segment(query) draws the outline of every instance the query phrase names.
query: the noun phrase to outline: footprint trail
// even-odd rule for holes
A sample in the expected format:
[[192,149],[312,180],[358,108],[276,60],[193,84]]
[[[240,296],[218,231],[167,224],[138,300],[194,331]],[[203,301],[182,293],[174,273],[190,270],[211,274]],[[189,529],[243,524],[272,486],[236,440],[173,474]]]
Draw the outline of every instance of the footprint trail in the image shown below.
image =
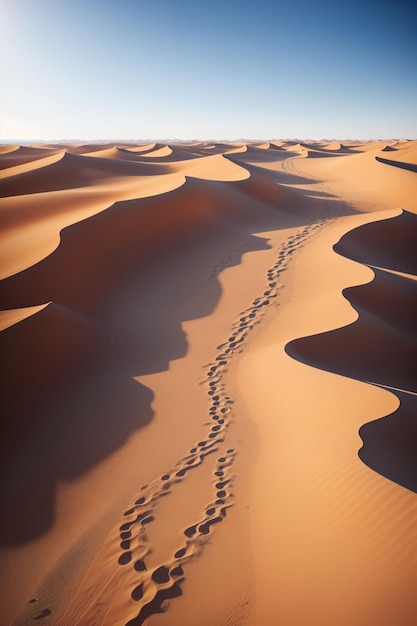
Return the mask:
[[[335,218],[329,216],[309,224],[290,236],[279,248],[275,264],[267,271],[267,281],[263,291],[245,310],[241,311],[232,326],[230,335],[226,341],[216,347],[218,351],[213,361],[205,366],[206,374],[201,383],[205,386],[209,401],[208,415],[210,428],[204,439],[193,445],[181,460],[152,484],[144,486],[133,507],[125,512],[127,519],[120,527],[120,546],[123,551],[119,557],[119,565],[132,565],[138,574],[136,587],[131,591],[131,596],[138,604],[138,614],[125,626],[140,626],[148,616],[162,611],[161,605],[165,600],[177,597],[182,594],[181,585],[185,578],[184,569],[188,561],[203,548],[202,539],[209,534],[226,518],[228,509],[233,506],[233,500],[231,467],[237,452],[229,447],[223,454],[220,449],[226,444],[227,434],[233,413],[233,400],[227,393],[224,379],[234,355],[241,352],[253,328],[261,322],[268,307],[273,303],[278,304],[279,291],[283,286],[279,280],[282,273],[286,270],[294,255],[304,244],[308,238]],[[205,508],[205,514],[183,531],[185,542],[167,561],[151,571],[147,569],[146,556],[150,549],[146,537],[146,526],[153,522],[159,499],[174,492],[176,485],[187,477],[188,473],[195,470],[212,454],[217,456],[214,470],[213,499]]]

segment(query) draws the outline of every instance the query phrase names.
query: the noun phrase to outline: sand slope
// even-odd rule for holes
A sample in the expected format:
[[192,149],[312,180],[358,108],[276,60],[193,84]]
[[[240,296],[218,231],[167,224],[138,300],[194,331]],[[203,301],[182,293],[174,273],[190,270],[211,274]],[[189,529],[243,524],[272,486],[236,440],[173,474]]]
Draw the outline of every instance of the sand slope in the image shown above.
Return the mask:
[[3,624],[214,625],[412,624],[417,609],[413,587],[416,570],[416,434],[415,423],[417,173],[417,142],[270,142],[218,142],[9,146],[1,147],[0,210],[2,245],[0,336],[2,360],[2,589],[1,612]]

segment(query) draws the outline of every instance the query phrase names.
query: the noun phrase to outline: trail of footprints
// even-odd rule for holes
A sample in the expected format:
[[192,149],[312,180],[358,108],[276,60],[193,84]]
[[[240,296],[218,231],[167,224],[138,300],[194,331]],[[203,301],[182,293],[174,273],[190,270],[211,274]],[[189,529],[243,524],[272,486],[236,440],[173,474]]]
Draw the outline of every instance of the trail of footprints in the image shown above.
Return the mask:
[[145,486],[141,489],[145,494],[136,501],[134,507],[125,512],[126,521],[120,527],[120,545],[122,552],[118,561],[120,565],[132,564],[137,574],[137,584],[131,593],[132,599],[138,602],[140,609],[137,617],[129,621],[126,626],[137,626],[143,623],[146,618],[153,614],[161,611],[161,605],[164,600],[181,595],[180,583],[184,580],[183,564],[200,550],[202,539],[212,531],[213,527],[225,518],[232,498],[230,470],[236,453],[233,449],[227,449],[224,455],[217,458],[213,480],[215,494],[212,502],[207,505],[204,513],[198,521],[184,530],[184,542],[164,564],[149,570],[146,564],[146,557],[150,550],[146,538],[146,526],[154,520],[153,515],[157,500],[170,492],[170,488],[185,477],[189,470],[198,466],[208,454],[217,453],[219,440],[215,442],[199,442],[200,445],[191,449],[189,455],[178,464],[171,473],[163,475],[151,488]]
[[[232,326],[232,331],[227,341],[217,347],[218,353],[213,362],[205,366],[206,375],[202,383],[206,386],[209,399],[209,430],[206,437],[191,448],[185,456],[172,468],[151,484],[142,487],[140,496],[131,508],[124,513],[125,520],[119,528],[121,553],[118,560],[119,565],[133,567],[137,575],[137,584],[131,592],[131,596],[138,604],[139,611],[137,617],[129,621],[125,626],[140,626],[150,615],[162,611],[161,604],[166,600],[181,595],[181,583],[184,579],[183,565],[202,549],[204,537],[210,534],[217,524],[226,518],[228,509],[233,506],[232,479],[231,471],[236,451],[226,447],[225,440],[232,413],[233,400],[226,394],[223,378],[234,355],[242,351],[243,345],[251,330],[261,321],[267,307],[276,299],[282,286],[279,281],[280,274],[285,271],[294,252],[302,246],[307,238],[333,218],[327,217],[307,225],[289,237],[279,250],[276,262],[267,272],[267,286],[262,295],[253,300],[250,306],[242,312]],[[176,484],[185,479],[190,472],[200,466],[209,455],[217,455],[213,477],[213,500],[206,506],[205,511],[195,523],[184,530],[184,543],[166,562],[150,570],[145,563],[150,550],[146,535],[147,526],[152,523],[156,514],[158,501],[171,493]]]

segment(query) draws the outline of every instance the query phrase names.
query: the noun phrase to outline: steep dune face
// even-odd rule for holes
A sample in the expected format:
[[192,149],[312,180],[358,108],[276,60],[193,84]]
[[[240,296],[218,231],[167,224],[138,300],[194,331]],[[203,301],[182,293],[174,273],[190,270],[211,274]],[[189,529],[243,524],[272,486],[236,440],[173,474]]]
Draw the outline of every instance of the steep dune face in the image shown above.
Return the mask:
[[[361,460],[375,472],[417,494],[416,456],[417,444],[417,430],[415,420],[417,405],[415,395],[396,390],[395,394],[400,402],[398,409],[392,413],[379,419],[365,424],[360,428],[359,433],[363,443],[358,453]],[[412,367],[415,367],[415,352],[414,354]]]
[[363,226],[359,229],[346,233],[335,246],[335,251],[360,263],[416,275],[417,263],[415,251],[415,239],[417,227],[417,215],[404,210],[401,215],[388,221],[382,220]]
[[318,335],[296,340],[288,344],[286,349],[290,355],[311,365],[366,382],[371,382],[392,391],[398,398],[400,405],[395,413],[363,426],[359,431],[364,444],[359,453],[361,459],[373,469],[409,489],[416,491],[417,424],[412,417],[417,408],[417,389],[415,375],[417,360],[417,338],[416,325],[417,303],[417,257],[415,251],[415,243],[417,236],[417,215],[404,212],[396,218],[371,223],[345,234],[335,246],[335,251],[342,255],[373,267],[374,277],[369,283],[345,289],[342,293],[358,313],[358,319],[350,325]]
[[[412,172],[417,172],[417,163],[413,163],[396,160],[388,159],[377,156],[375,157],[378,162],[379,162],[406,170],[408,170]],[[412,156],[414,157],[414,153]]]
[[2,197],[40,193],[88,186],[93,186],[99,182],[111,178],[121,177],[142,176],[167,173],[167,170],[144,163],[139,163],[106,157],[100,158],[89,156],[72,154],[68,152],[62,154],[62,158],[58,161],[39,171],[32,172],[30,171],[3,179],[1,185],[1,191]]
[[18,147],[13,150],[2,150],[0,153],[0,170],[6,169],[30,163],[49,156],[60,153],[59,149],[36,148],[22,147]]
[[[46,151],[45,149],[45,154],[37,155],[36,158],[24,158],[11,161],[12,164],[9,167],[9,159],[4,163],[5,167],[0,170],[0,180],[7,179],[36,170],[42,170],[47,166],[57,162],[63,158],[64,154],[64,150],[56,150]],[[4,194],[2,191],[2,197],[7,195],[7,186],[5,188]]]
[[[390,594],[382,539],[397,527],[406,545],[415,546],[415,533],[406,534],[401,520],[414,510],[415,473],[415,414],[416,206],[415,142],[212,142],[177,143],[100,143],[0,147],[0,218],[2,222],[2,281],[0,285],[0,346],[2,357],[2,473],[3,610],[5,623],[20,624],[47,618],[55,624],[198,624],[321,623],[367,626],[374,615],[400,616],[399,624],[408,626],[406,611],[413,603],[404,549],[391,540],[389,549],[396,555],[394,594]],[[349,541],[342,542],[336,529],[349,529]],[[397,611],[396,596],[402,585],[403,609]],[[370,520],[365,530],[361,525],[361,506]],[[349,417],[349,405],[358,413],[353,429]],[[387,502],[395,505],[398,516],[384,512]],[[375,512],[366,503],[377,490]],[[376,216],[359,213],[377,210]]]

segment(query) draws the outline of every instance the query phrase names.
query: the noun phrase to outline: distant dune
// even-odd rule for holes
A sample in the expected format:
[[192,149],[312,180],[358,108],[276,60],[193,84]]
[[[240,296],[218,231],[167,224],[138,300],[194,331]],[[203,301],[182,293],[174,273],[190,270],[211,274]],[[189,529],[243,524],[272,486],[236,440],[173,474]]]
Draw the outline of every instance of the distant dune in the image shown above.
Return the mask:
[[417,427],[416,423],[417,307],[417,141],[270,141],[261,142],[75,143],[0,146],[1,285],[0,338],[2,359],[1,456],[2,624],[104,625],[259,626],[412,626],[417,612],[415,585],[417,566]]

